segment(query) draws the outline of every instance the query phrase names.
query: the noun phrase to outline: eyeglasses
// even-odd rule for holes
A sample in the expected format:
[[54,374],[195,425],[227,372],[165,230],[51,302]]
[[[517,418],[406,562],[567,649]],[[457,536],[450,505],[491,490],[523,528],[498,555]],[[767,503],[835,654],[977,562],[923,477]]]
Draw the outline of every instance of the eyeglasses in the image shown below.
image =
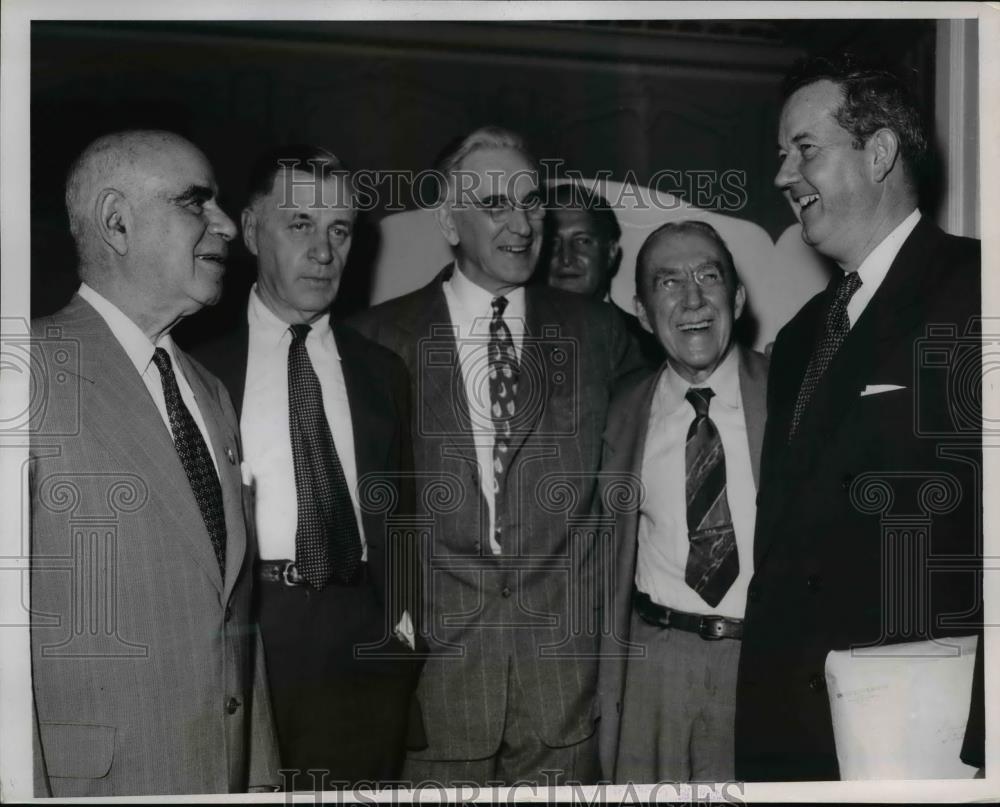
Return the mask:
[[506,196],[501,195],[491,196],[473,203],[474,208],[488,212],[491,220],[497,223],[505,223],[509,220],[515,209],[522,211],[529,220],[534,221],[541,220],[545,215],[545,210],[541,197],[534,193],[528,195],[523,201],[515,201]]
[[712,290],[724,285],[725,277],[721,267],[713,265],[707,265],[691,270],[684,271],[674,270],[660,272],[654,278],[654,285],[669,294],[680,294],[685,290],[688,282],[692,279],[702,290]]

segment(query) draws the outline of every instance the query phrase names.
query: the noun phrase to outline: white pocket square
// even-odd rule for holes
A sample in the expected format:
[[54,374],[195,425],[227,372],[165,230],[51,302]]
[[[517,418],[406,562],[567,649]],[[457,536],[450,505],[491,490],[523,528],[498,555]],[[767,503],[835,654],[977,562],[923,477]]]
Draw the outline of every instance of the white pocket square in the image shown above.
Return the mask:
[[860,397],[870,396],[907,388],[905,386],[890,384],[876,384],[874,385],[867,385],[864,390],[860,393]]

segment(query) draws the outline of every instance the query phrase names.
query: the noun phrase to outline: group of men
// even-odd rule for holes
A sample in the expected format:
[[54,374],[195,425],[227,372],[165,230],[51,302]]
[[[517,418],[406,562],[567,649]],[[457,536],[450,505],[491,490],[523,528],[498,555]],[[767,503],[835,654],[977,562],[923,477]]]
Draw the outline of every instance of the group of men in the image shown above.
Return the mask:
[[[196,146],[168,132],[127,131],[101,137],[77,157],[65,193],[82,285],[66,309],[32,324],[44,405],[32,410],[32,663],[37,795],[79,796],[329,789],[390,782],[476,783],[837,779],[839,774],[822,667],[829,650],[971,633],[978,629],[980,541],[978,455],[968,439],[941,451],[952,402],[947,378],[914,365],[914,349],[930,324],[965,328],[979,312],[979,244],[943,234],[917,210],[916,174],[928,148],[916,111],[895,77],[851,64],[809,61],[788,85],[779,128],[781,166],[775,181],[797,213],[805,241],[843,270],[782,330],[768,359],[733,342],[733,326],[749,302],[728,244],[703,220],[670,222],[651,232],[635,260],[635,318],[609,301],[609,284],[621,258],[618,223],[604,200],[577,188],[539,188],[535,162],[517,134],[488,126],[467,136],[438,166],[446,180],[435,218],[455,257],[427,286],[338,322],[330,317],[358,217],[349,172],[327,149],[298,145],[269,152],[254,166],[240,230],[259,272],[238,326],[186,356],[169,336],[178,321],[220,298],[226,256],[238,229],[219,206],[212,169]],[[955,479],[962,500],[930,524],[928,553],[961,560],[920,588],[927,569],[885,549],[880,520],[857,506],[858,483],[908,474]],[[894,620],[886,581],[919,585],[919,619]],[[973,699],[965,754],[982,766],[982,695]],[[917,410],[936,431],[915,428]]]

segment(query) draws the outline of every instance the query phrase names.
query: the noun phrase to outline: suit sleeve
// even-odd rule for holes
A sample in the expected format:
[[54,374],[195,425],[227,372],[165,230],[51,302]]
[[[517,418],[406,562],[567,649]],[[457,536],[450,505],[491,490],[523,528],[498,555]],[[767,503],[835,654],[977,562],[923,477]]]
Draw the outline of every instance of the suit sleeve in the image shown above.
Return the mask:
[[251,708],[249,747],[249,788],[275,788],[280,785],[279,762],[277,743],[266,677],[263,643],[259,631],[255,629],[253,645],[253,700]]
[[620,316],[608,316],[609,326],[609,341],[612,365],[610,377],[612,384],[631,376],[638,371],[648,370],[649,365],[636,338],[627,329]]

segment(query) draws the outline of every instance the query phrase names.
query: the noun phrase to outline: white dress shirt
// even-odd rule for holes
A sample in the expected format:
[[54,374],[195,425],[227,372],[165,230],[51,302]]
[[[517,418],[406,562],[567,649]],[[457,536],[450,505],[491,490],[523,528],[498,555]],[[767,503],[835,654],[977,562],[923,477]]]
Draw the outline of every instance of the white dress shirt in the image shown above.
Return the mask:
[[[682,611],[700,614],[716,614],[739,619],[744,617],[747,590],[753,571],[753,537],[756,512],[756,497],[739,378],[739,351],[734,348],[704,384],[692,385],[683,379],[667,364],[661,372],[653,397],[641,471],[645,494],[639,513],[636,586],[659,605]],[[718,430],[725,455],[727,495],[734,528],[739,560],[739,575],[716,608],[711,608],[685,581],[685,571],[689,550],[685,488],[686,480],[685,454],[687,433],[696,412],[685,396],[691,386],[710,387],[715,394],[710,401],[708,414]]]
[[168,352],[182,399],[203,437],[217,474],[218,467],[209,433],[194,394],[177,359],[176,348],[170,334],[165,334],[154,345],[138,326],[120,309],[87,284],[82,283],[77,293],[92,306],[103,319],[132,362],[146,387],[172,439],[173,435],[170,425],[160,372],[152,360],[156,348],[161,348]]
[[[490,411],[490,395],[488,375],[488,358],[489,326],[493,316],[492,301],[495,295],[472,282],[456,267],[450,279],[443,283],[443,289],[458,348],[458,358],[468,405],[479,470],[480,488],[488,506],[490,547],[494,554],[501,554],[501,547],[495,538],[495,507],[493,459],[495,431]],[[516,355],[520,361],[525,325],[525,291],[521,286],[504,295],[508,300],[503,319],[511,333]]]
[[918,209],[914,209],[903,221],[872,250],[856,271],[863,282],[848,302],[847,314],[852,328],[883,281],[891,265],[903,244],[917,225],[921,215]]
[[[269,310],[259,297],[255,285],[248,301],[249,336],[246,383],[240,420],[245,459],[255,488],[255,516],[260,558],[267,559],[295,559],[295,538],[298,519],[294,464],[289,423],[288,354],[292,339],[290,327]],[[306,349],[322,390],[324,410],[349,489],[366,560],[367,550],[357,492],[358,477],[350,408],[339,354],[329,318],[324,316],[313,323],[306,339]]]

